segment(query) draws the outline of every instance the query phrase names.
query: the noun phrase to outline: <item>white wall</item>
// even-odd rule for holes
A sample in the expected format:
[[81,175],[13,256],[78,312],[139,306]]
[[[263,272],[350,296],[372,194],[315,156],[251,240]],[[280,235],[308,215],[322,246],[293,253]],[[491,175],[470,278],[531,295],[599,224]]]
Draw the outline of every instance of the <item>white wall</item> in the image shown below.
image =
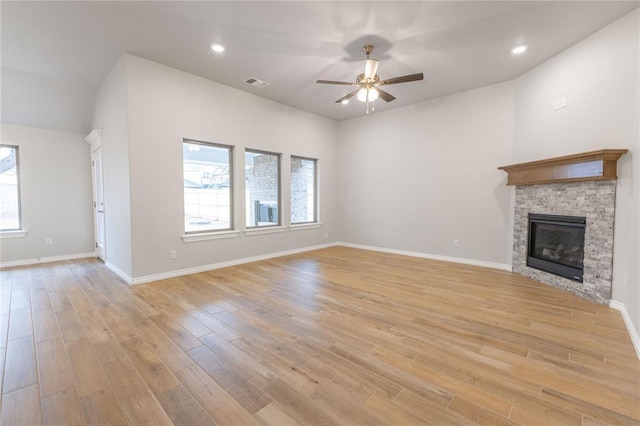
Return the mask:
[[[33,261],[44,258],[59,257],[74,257],[94,252],[91,176],[89,146],[84,140],[84,135],[6,124],[0,124],[0,139],[3,144],[15,145],[19,146],[19,169],[23,228],[28,232],[24,238],[5,238],[1,239],[0,262]],[[52,238],[53,245],[45,246],[45,238]]]
[[[613,288],[612,299],[624,303],[638,331],[640,328],[640,261],[638,221],[638,193],[640,185],[639,103],[639,42],[640,12],[636,10],[539,66],[516,80],[514,162],[522,162],[607,148],[626,148],[631,151],[619,160],[615,225]],[[553,101],[562,96],[567,96],[568,104],[566,109],[553,111]]]
[[132,254],[130,186],[127,90],[124,56],[116,64],[100,87],[94,111],[93,128],[102,130],[103,170],[105,213],[106,230],[105,234],[106,260],[110,266],[116,268],[127,276],[132,277]]
[[95,99],[95,87],[82,87],[78,85],[52,79],[35,74],[4,67],[1,70],[2,106],[2,122],[6,123],[87,134],[90,130],[92,112]]
[[[342,122],[339,126],[339,142],[340,209],[346,242],[501,264],[510,264],[508,245],[510,206],[510,189],[505,186],[506,176],[496,168],[510,163],[512,158],[513,120],[513,84],[508,82]],[[453,247],[453,238],[460,241],[460,247]]]
[[[126,54],[129,125],[129,146],[131,170],[131,203],[133,258],[133,277],[140,277],[321,244],[337,240],[337,205],[336,152],[337,126],[335,122],[168,67]],[[285,225],[289,214],[290,154],[317,158],[320,178],[320,229],[297,230],[271,234],[246,236],[243,232],[236,238],[184,243],[181,236],[184,232],[183,201],[182,149],[183,138],[235,146],[235,222],[238,229],[244,229],[244,149],[249,148],[282,153],[282,170],[283,218]],[[177,250],[177,260],[169,260],[169,250]]]

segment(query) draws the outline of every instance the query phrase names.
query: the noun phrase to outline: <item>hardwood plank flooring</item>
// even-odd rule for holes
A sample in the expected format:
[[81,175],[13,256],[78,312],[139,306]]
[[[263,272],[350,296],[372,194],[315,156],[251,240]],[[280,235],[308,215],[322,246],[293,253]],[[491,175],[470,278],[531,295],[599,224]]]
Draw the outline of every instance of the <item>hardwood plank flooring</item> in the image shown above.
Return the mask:
[[508,272],[341,247],[337,247],[134,286],[126,285],[99,261],[87,259],[0,270],[0,421],[1,425],[76,424],[150,425],[241,424],[285,425],[306,424],[388,425],[393,424],[487,424],[640,425],[640,364],[619,312]]

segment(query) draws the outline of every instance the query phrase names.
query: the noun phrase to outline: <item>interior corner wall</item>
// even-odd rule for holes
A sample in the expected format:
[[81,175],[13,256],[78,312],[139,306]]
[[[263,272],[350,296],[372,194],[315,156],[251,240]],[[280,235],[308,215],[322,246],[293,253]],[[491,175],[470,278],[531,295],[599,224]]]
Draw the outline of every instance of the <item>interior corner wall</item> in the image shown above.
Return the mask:
[[[126,54],[128,96],[133,262],[133,278],[143,277],[206,266],[234,260],[303,248],[338,241],[336,193],[338,189],[336,162],[337,124],[333,121],[201,78],[185,72]],[[281,153],[281,168],[282,220],[287,225],[290,208],[289,192],[291,155],[318,158],[320,228],[299,230],[259,235],[246,235],[241,231],[238,237],[194,242],[183,242],[184,216],[182,146],[184,138],[234,146],[234,219],[237,229],[244,230],[244,152],[245,148]],[[176,251],[177,259],[169,260],[172,249]]]
[[[93,244],[94,240],[93,231],[91,172],[89,146],[84,139],[84,135],[8,124],[0,125],[1,143],[18,146],[21,208],[23,227],[27,232],[26,237],[16,238],[5,238],[1,240],[0,262],[5,263],[22,261],[35,262],[48,258],[58,258],[83,256],[94,252]],[[52,238],[53,245],[45,245],[45,238]]]
[[[350,243],[506,265],[510,263],[508,246],[511,190],[505,185],[507,176],[496,168],[511,163],[513,132],[513,83],[507,82],[341,122],[339,126],[338,168],[340,179],[340,203],[345,239]],[[454,247],[453,239],[459,240],[459,246]]]
[[2,96],[1,100],[2,122],[38,128],[88,134],[94,100],[95,87],[83,86],[76,84],[57,80],[36,74],[10,68],[2,67],[0,81]]
[[100,86],[94,110],[93,128],[102,130],[102,151],[106,233],[105,231],[106,261],[109,266],[118,270],[126,276],[131,277],[133,272],[132,257],[130,182],[130,166],[128,124],[127,87],[125,68],[125,55],[119,60]]
[[[515,80],[515,120],[514,163],[529,161],[608,148],[625,148],[630,151],[618,161],[618,173],[615,222],[612,299],[624,304],[637,330],[640,330],[640,272],[638,195],[640,186],[639,97],[640,88],[639,47],[640,11],[637,9]],[[567,97],[567,108],[553,111],[554,100]]]

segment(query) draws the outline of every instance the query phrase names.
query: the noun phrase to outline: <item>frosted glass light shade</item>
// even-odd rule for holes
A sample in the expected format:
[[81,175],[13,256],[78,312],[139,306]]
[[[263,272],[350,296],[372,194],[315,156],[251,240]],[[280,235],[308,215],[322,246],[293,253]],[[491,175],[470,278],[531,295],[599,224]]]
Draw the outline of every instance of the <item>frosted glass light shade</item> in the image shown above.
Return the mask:
[[[379,95],[378,91],[374,88],[363,88],[358,92],[357,96],[357,99],[362,102],[372,102],[376,100],[377,99]],[[368,100],[367,97],[367,91],[368,93]]]

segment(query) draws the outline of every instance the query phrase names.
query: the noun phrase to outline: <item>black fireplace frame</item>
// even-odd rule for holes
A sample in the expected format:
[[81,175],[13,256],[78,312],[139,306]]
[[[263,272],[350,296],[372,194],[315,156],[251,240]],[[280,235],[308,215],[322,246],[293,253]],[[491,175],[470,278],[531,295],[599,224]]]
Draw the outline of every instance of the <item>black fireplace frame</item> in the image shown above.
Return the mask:
[[533,238],[534,230],[533,231],[534,224],[538,223],[556,225],[576,227],[586,229],[586,217],[565,216],[559,215],[552,215],[529,213],[528,220],[527,266],[557,275],[570,280],[582,283],[583,279],[584,268],[578,268],[539,258],[532,255],[535,238]]

